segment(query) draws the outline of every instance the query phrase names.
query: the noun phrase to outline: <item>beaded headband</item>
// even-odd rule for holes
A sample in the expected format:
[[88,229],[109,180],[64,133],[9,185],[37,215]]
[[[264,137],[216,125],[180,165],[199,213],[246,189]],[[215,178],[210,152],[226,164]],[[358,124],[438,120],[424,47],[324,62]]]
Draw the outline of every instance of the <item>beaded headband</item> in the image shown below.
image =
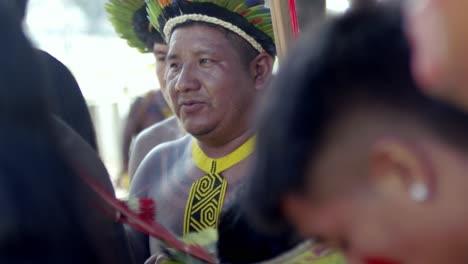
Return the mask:
[[179,25],[188,22],[204,22],[220,26],[235,33],[249,43],[253,48],[259,52],[265,51],[274,57],[276,54],[276,49],[274,43],[274,37],[270,10],[264,6],[264,0],[146,0],[148,9],[149,20],[156,30],[162,33],[167,43],[173,30]]

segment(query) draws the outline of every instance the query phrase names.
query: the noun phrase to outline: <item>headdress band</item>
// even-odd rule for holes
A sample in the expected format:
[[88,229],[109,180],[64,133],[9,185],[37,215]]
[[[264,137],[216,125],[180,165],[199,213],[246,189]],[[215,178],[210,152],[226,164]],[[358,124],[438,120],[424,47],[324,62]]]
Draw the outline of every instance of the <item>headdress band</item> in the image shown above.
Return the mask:
[[178,25],[189,21],[204,22],[213,24],[218,25],[227,29],[237,34],[244,39],[251,45],[260,53],[265,51],[258,41],[257,41],[240,28],[230,23],[223,20],[205,15],[199,14],[185,14],[187,15],[182,15],[169,19],[166,23],[164,27],[164,34],[165,38],[167,44],[168,43],[169,37],[173,29]]

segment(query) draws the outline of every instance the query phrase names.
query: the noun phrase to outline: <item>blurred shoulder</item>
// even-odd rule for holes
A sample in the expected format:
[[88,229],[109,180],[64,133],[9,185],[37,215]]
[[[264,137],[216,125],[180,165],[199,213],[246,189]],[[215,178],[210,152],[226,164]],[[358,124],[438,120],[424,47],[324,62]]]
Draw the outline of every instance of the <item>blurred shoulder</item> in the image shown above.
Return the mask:
[[130,194],[134,190],[140,190],[144,188],[144,186],[151,186],[158,182],[160,178],[167,174],[174,166],[178,166],[178,161],[184,160],[190,152],[190,147],[194,137],[188,135],[176,140],[163,143],[153,148],[143,160],[137,170],[132,181]]
[[175,140],[181,138],[183,135],[183,133],[179,127],[178,122],[176,117],[172,117],[149,127],[138,134],[133,143],[131,147],[130,156],[129,171],[130,175],[134,175],[135,172],[140,165],[143,160],[148,154],[152,150],[156,147],[163,143]]
[[145,145],[156,146],[162,143],[180,138],[183,134],[179,125],[176,116],[171,116],[173,117],[168,118],[145,129],[140,133],[138,135],[135,140],[135,146],[140,145]]

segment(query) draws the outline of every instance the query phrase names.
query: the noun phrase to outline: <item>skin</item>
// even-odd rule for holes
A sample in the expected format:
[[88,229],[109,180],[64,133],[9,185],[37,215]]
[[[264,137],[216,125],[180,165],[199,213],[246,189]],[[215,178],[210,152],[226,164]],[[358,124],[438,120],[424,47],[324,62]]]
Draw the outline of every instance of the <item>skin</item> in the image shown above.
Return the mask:
[[[144,157],[151,149],[160,144],[169,140],[173,140],[178,138],[183,135],[177,129],[177,123],[174,127],[172,124],[160,125],[156,125],[166,119],[163,112],[158,111],[158,114],[152,113],[143,113],[143,111],[157,110],[152,108],[144,109],[148,103],[152,105],[158,104],[154,94],[157,93],[158,99],[160,99],[161,93],[164,100],[163,104],[168,102],[165,77],[164,76],[166,64],[165,60],[167,55],[168,48],[167,44],[155,42],[153,46],[153,53],[156,63],[156,75],[160,86],[160,90],[147,95],[144,99],[136,102],[131,107],[128,120],[125,128],[124,141],[122,151],[124,159],[124,166],[123,171],[128,172],[131,180],[135,172]],[[139,137],[145,128],[152,128],[144,132],[145,136]],[[152,102],[146,102],[150,97]],[[144,114],[145,119],[140,116]],[[136,134],[137,138],[133,139]]]
[[[420,264],[463,263],[468,262],[468,254],[466,250],[468,239],[466,224],[468,219],[468,210],[465,204],[459,202],[467,196],[465,187],[468,182],[466,177],[467,161],[466,155],[445,144],[408,116],[391,113],[373,113],[362,111],[353,113],[349,119],[337,121],[329,130],[329,135],[319,152],[319,160],[310,160],[306,175],[307,183],[304,193],[292,193],[284,198],[283,205],[284,213],[303,236],[309,238],[317,236],[327,245],[342,250],[349,263],[387,263]],[[414,200],[410,189],[417,184],[427,187],[429,196],[421,201]],[[374,258],[392,262],[371,262]]]
[[132,179],[137,169],[143,160],[152,149],[162,143],[178,139],[184,135],[179,125],[177,118],[174,116],[151,126],[141,132],[137,136],[134,141],[133,146],[130,152],[129,168],[128,173]]
[[[138,98],[132,105],[130,109],[124,131],[124,142],[122,150],[123,158],[124,172],[128,171],[129,160],[131,151],[129,151],[132,142],[135,136],[140,134],[145,129],[161,122],[166,119],[165,113],[168,107],[164,98],[164,95],[161,90],[155,90],[149,92],[143,97]],[[164,142],[165,137],[161,135],[159,143]],[[178,134],[177,132],[174,136],[174,140]],[[150,145],[153,147],[156,145]]]
[[406,24],[408,35],[412,41],[413,47],[413,68],[414,76],[425,89],[427,93],[447,100],[467,110],[468,110],[468,53],[466,48],[468,44],[468,29],[466,26],[468,22],[468,18],[464,12],[468,7],[468,2],[461,0],[419,0],[417,1],[407,1],[405,6]]
[[[144,130],[137,135],[130,149],[129,153],[128,172],[130,179],[132,179],[137,169],[145,157],[153,148],[162,143],[180,138],[184,135],[183,131],[179,125],[177,119],[174,117],[155,123]],[[168,45],[161,43],[155,43],[153,46],[153,52],[156,62],[156,75],[160,85],[160,90],[167,104],[169,102],[168,93],[167,94],[165,75],[164,77],[166,66],[166,58],[168,50]]]
[[203,147],[207,148],[221,146],[242,136],[250,127],[253,110],[257,96],[270,76],[271,72],[272,57],[264,53],[260,53],[249,65],[245,65],[239,57],[238,50],[231,46],[229,40],[225,37],[225,33],[217,29],[202,25],[194,25],[175,30],[171,37],[171,42],[167,60],[167,67],[166,76],[169,95],[171,104],[184,129],[201,141]]
[[[212,158],[218,158],[229,154],[250,138],[254,133],[251,127],[250,118],[253,114],[255,102],[271,76],[273,58],[265,53],[259,53],[247,66],[221,30],[197,24],[177,28],[172,34],[169,44],[169,51],[167,59],[166,84],[170,102],[183,128],[190,134],[180,139],[157,146],[143,161],[136,173],[130,191],[130,196],[154,198],[157,203],[157,221],[177,235],[182,235],[185,207],[191,185],[205,174],[193,162],[191,155],[192,142],[196,140],[206,155]],[[225,204],[232,200],[236,191],[241,184],[252,157],[251,156],[221,173],[228,182]],[[148,257],[148,237],[134,233],[133,242],[137,249],[137,258]],[[157,241],[150,239],[150,254],[158,253]]]
[[[192,183],[206,174],[198,168],[193,162],[191,155],[192,142],[194,138],[188,135],[181,139],[160,145],[150,152],[143,162],[141,166],[137,171],[135,178],[130,191],[132,196],[141,197],[152,197],[157,203],[157,221],[178,236],[182,236],[184,214],[186,204]],[[228,187],[226,195],[225,204],[229,203],[234,196],[234,194],[242,182],[243,175],[247,173],[248,165],[251,161],[251,156],[221,174],[228,180]],[[157,240],[151,238],[149,242],[151,254],[158,253],[158,245]]]
[[164,44],[160,43],[155,43],[153,46],[153,55],[155,56],[156,64],[156,75],[160,85],[160,88],[165,98],[166,102],[169,102],[168,97],[166,86],[166,80],[164,74],[165,74],[166,64],[166,58],[168,50],[168,46]]

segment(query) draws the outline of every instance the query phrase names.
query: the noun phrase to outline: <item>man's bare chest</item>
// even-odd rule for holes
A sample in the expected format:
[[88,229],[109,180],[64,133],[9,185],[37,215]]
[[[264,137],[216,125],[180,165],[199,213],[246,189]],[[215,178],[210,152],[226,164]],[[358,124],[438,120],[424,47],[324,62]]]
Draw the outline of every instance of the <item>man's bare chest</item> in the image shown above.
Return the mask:
[[[174,164],[174,166],[166,171],[167,175],[160,177],[161,181],[155,185],[155,188],[148,194],[157,202],[156,216],[157,220],[167,228],[177,235],[182,235],[183,231],[184,219],[187,203],[192,186],[195,182],[203,177],[206,173],[197,168],[195,164],[185,162],[185,164]],[[246,172],[242,164],[220,174],[223,176],[225,175],[228,182],[224,200],[224,204],[228,204],[233,198],[236,192],[243,181],[237,179],[241,179]],[[231,177],[235,180],[228,181]]]

